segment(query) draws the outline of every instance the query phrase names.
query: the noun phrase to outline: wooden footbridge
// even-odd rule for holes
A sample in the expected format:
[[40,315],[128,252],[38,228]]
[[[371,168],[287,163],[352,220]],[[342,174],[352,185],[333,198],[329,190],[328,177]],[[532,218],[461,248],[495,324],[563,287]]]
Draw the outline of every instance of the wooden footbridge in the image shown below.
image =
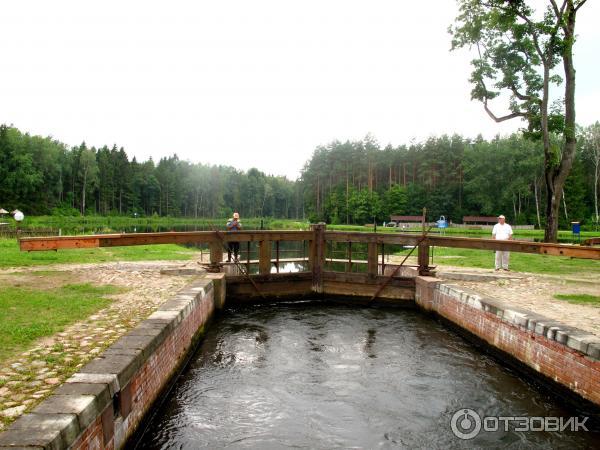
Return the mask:
[[[21,251],[42,251],[156,244],[206,244],[210,250],[210,258],[207,264],[208,270],[215,272],[223,271],[227,265],[222,258],[228,242],[246,243],[247,259],[237,264],[238,271],[227,270],[227,294],[229,298],[245,299],[277,297],[304,296],[319,294],[375,299],[379,301],[394,300],[413,300],[416,280],[396,265],[385,263],[385,248],[408,248],[417,252],[417,264],[412,272],[421,275],[431,275],[430,256],[432,247],[445,247],[490,250],[498,250],[600,260],[600,248],[572,245],[541,243],[514,240],[508,241],[454,237],[408,233],[375,233],[327,231],[325,224],[316,224],[308,231],[250,231],[228,232],[213,231],[148,233],[50,237],[32,237],[19,239]],[[305,250],[302,258],[280,258],[280,243],[300,242]],[[292,273],[277,273],[281,264],[292,261],[303,263],[301,271]],[[250,260],[250,245],[258,246],[258,259]],[[333,248],[342,249],[343,258],[333,257]],[[357,249],[366,254],[366,258],[356,259]],[[259,266],[256,274],[250,270],[252,265]]]

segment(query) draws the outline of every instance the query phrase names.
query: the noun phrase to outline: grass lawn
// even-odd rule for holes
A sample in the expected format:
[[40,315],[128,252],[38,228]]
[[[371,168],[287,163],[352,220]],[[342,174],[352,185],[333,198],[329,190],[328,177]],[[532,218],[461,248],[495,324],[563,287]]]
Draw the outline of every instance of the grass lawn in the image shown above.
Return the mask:
[[0,290],[0,362],[25,349],[34,341],[42,337],[51,335],[62,330],[68,325],[83,319],[108,305],[112,301],[106,295],[118,293],[122,289],[112,286],[96,286],[88,284],[69,284],[53,289],[39,289],[19,287],[8,287]]
[[7,267],[29,266],[68,263],[92,263],[116,261],[170,260],[190,260],[198,250],[173,244],[103,248],[66,250],[35,252],[21,252],[15,239],[0,239],[0,268]]
[[[575,274],[583,272],[587,274],[597,274],[600,279],[600,261],[543,255],[511,252],[510,257],[510,267],[513,271],[555,275],[566,274]],[[433,251],[433,265],[438,266],[448,265],[452,266],[494,269],[494,251],[435,247]],[[399,256],[407,252],[398,252]]]
[[593,306],[600,307],[600,296],[593,295],[587,294],[555,294],[554,297],[559,300],[564,300],[570,303],[577,304],[581,304]]

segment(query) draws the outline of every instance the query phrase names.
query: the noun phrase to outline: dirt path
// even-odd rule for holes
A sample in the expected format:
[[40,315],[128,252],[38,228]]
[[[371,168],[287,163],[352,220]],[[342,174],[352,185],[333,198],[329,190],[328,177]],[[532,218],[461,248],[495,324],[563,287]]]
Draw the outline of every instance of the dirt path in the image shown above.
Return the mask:
[[155,262],[122,262],[95,264],[74,264],[0,270],[0,284],[16,286],[34,285],[38,288],[53,288],[72,283],[109,284],[126,288],[124,292],[109,297],[114,299],[108,307],[52,336],[41,339],[20,355],[5,363],[0,369],[0,429],[47,396],[58,385],[113,342],[153,312],[162,303],[191,280],[191,276],[160,274],[162,268],[198,268],[196,261],[159,261]]

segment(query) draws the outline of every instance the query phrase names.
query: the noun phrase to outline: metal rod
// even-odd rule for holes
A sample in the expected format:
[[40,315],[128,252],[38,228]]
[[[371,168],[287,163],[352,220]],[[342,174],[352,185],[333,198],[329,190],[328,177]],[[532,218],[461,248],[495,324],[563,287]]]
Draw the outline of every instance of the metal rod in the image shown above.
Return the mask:
[[[251,283],[258,294],[264,299],[265,295],[261,292],[258,286],[247,271],[243,270],[243,266],[234,258],[234,263],[237,268],[239,272],[246,276]],[[215,230],[215,234],[223,247],[227,250],[226,246],[221,233],[219,230]]]
[[404,263],[412,253],[419,245],[422,242],[427,238],[427,234],[432,227],[430,226],[428,230],[423,232],[423,235],[417,243],[409,252],[402,261],[396,268],[393,272],[378,289],[375,293],[371,298],[370,301],[372,301],[379,296],[379,295],[383,290],[386,287],[403,265]]

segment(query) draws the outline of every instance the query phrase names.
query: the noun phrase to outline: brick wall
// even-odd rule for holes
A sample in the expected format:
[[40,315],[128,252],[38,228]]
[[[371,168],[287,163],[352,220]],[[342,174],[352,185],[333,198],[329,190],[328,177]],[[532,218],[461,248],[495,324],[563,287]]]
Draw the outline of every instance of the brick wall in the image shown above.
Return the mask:
[[510,307],[495,299],[487,298],[430,277],[417,277],[415,298],[418,305],[424,309],[435,313],[466,330],[493,347],[510,355],[533,370],[595,404],[600,406],[600,339],[590,333],[562,324],[526,310]]
[[136,429],[162,390],[189,355],[190,350],[215,311],[223,306],[225,294],[224,276],[221,274],[197,280],[180,291],[147,319],[116,342],[101,355],[86,365],[30,413],[23,416],[13,423],[9,429],[0,435],[0,448],[41,448],[108,449],[121,448]]

